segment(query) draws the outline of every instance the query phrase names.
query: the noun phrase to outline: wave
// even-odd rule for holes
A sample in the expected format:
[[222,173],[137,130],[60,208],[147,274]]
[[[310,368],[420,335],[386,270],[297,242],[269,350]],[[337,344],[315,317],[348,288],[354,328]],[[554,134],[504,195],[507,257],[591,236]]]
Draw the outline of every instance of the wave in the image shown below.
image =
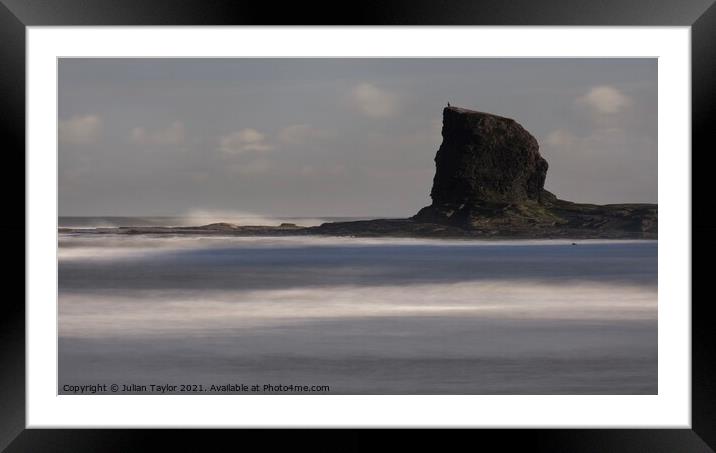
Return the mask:
[[623,286],[585,282],[558,284],[535,281],[481,281],[446,284],[428,284],[381,286],[343,286],[240,291],[202,290],[165,291],[151,290],[113,291],[82,293],[61,293],[60,298],[60,336],[80,337],[173,334],[180,335],[230,329],[251,329],[335,319],[430,317],[539,320],[655,320],[657,313],[657,289],[640,286]]
[[245,211],[195,209],[178,216],[60,216],[58,220],[59,227],[76,229],[89,228],[141,227],[175,227],[198,226],[214,223],[229,223],[246,226],[277,226],[283,223],[294,223],[301,226],[317,226],[323,223],[334,221],[365,220],[372,219],[372,217],[332,217],[288,216],[274,216]]

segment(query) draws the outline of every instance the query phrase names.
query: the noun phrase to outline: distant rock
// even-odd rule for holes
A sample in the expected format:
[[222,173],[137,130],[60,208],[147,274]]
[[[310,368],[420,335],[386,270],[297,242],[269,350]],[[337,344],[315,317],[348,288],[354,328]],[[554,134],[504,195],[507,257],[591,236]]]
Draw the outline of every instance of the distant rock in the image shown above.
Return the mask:
[[485,235],[513,236],[532,235],[536,237],[572,235],[576,237],[656,237],[658,225],[656,205],[641,204],[599,205],[579,204],[559,199],[544,188],[549,164],[540,154],[537,140],[515,120],[487,113],[455,107],[448,107],[443,110],[442,143],[435,157],[436,171],[431,192],[432,204],[420,210],[412,219],[417,222],[451,225]]
[[540,203],[545,195],[544,186],[549,163],[540,155],[538,141],[515,120],[487,113],[455,107],[447,107],[443,111],[442,143],[435,156],[436,170],[431,191],[432,205],[423,209],[416,215],[415,220],[444,222],[469,226],[472,216],[495,215],[509,206]]
[[222,222],[217,222],[219,223],[214,223],[202,226],[198,228],[200,228],[208,230],[233,230],[237,228],[238,228],[238,226],[234,224]]
[[537,140],[519,124],[512,119],[486,113],[452,107],[444,110],[442,131],[443,141],[435,157],[436,169],[431,195],[435,203],[441,205],[459,205],[469,203],[497,202],[502,203],[518,203],[530,200],[540,200],[548,168],[547,161],[541,157]]

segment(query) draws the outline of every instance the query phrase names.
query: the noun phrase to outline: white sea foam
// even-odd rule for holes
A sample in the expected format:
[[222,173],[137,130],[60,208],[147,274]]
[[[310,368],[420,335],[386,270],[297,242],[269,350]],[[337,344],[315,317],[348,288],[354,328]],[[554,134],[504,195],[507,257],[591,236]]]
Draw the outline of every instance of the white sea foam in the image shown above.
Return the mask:
[[530,282],[481,281],[450,284],[429,284],[405,286],[345,286],[247,291],[216,291],[212,290],[172,291],[151,290],[101,294],[63,294],[60,298],[60,334],[64,336],[106,336],[179,334],[208,332],[218,329],[247,329],[337,319],[388,317],[414,317],[437,316],[521,319],[582,320],[652,320],[657,317],[656,288],[576,282],[561,284]]
[[295,223],[302,226],[317,226],[327,221],[319,218],[301,217],[293,218],[290,220],[283,218],[244,211],[228,210],[215,210],[197,209],[190,211],[182,216],[185,220],[178,226],[193,226],[224,222],[239,225],[244,225],[277,226],[283,223]]

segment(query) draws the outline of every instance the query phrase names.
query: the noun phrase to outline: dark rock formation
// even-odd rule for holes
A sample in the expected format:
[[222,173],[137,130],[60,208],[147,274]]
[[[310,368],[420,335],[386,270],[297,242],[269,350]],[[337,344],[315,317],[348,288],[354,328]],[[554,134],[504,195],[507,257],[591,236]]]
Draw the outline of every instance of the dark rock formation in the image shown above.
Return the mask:
[[454,107],[446,107],[443,112],[442,143],[435,157],[436,171],[431,192],[432,205],[421,210],[415,220],[457,224],[469,226],[475,217],[499,215],[504,209],[514,205],[540,204],[549,194],[543,190],[549,163],[540,155],[538,141],[519,124],[512,119],[486,113]]
[[540,155],[537,140],[514,120],[486,113],[448,106],[443,112],[443,141],[435,157],[436,171],[431,192],[432,204],[420,210],[412,220],[423,223],[434,223],[460,227],[478,234],[505,235],[563,236],[565,232],[575,236],[609,237],[623,235],[631,237],[657,237],[657,209],[655,205],[631,204],[599,206],[573,203],[559,199],[544,188],[548,167],[547,161]]
[[238,228],[238,226],[234,224],[224,222],[220,222],[218,223],[214,223],[202,226],[201,228],[209,230],[217,230],[221,231],[228,230],[233,230],[237,228]]
[[484,113],[451,107],[444,110],[442,131],[443,141],[435,157],[436,169],[431,196],[437,205],[455,205],[478,202],[519,203],[529,200],[540,200],[549,164],[540,155],[537,140],[519,124],[511,119]]

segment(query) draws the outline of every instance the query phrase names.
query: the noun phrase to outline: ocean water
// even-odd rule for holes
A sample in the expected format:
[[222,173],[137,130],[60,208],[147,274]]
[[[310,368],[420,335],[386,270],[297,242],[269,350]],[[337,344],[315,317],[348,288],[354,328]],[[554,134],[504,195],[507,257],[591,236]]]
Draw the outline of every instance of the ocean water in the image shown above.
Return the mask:
[[294,223],[301,226],[316,226],[326,222],[331,222],[357,220],[367,220],[375,217],[270,217],[254,213],[211,211],[196,211],[180,216],[146,216],[142,217],[132,216],[59,216],[57,225],[62,228],[100,228],[123,227],[146,227],[169,226],[175,227],[208,225],[212,223],[225,222],[240,225],[256,225],[277,226],[283,223]]
[[187,389],[211,393],[210,385],[257,385],[258,393],[276,393],[265,385],[293,387],[289,392],[348,394],[657,394],[657,241],[565,241],[467,241],[306,237],[250,238],[94,235],[59,235],[59,394],[72,393],[70,386],[105,384],[133,385],[188,385]]

